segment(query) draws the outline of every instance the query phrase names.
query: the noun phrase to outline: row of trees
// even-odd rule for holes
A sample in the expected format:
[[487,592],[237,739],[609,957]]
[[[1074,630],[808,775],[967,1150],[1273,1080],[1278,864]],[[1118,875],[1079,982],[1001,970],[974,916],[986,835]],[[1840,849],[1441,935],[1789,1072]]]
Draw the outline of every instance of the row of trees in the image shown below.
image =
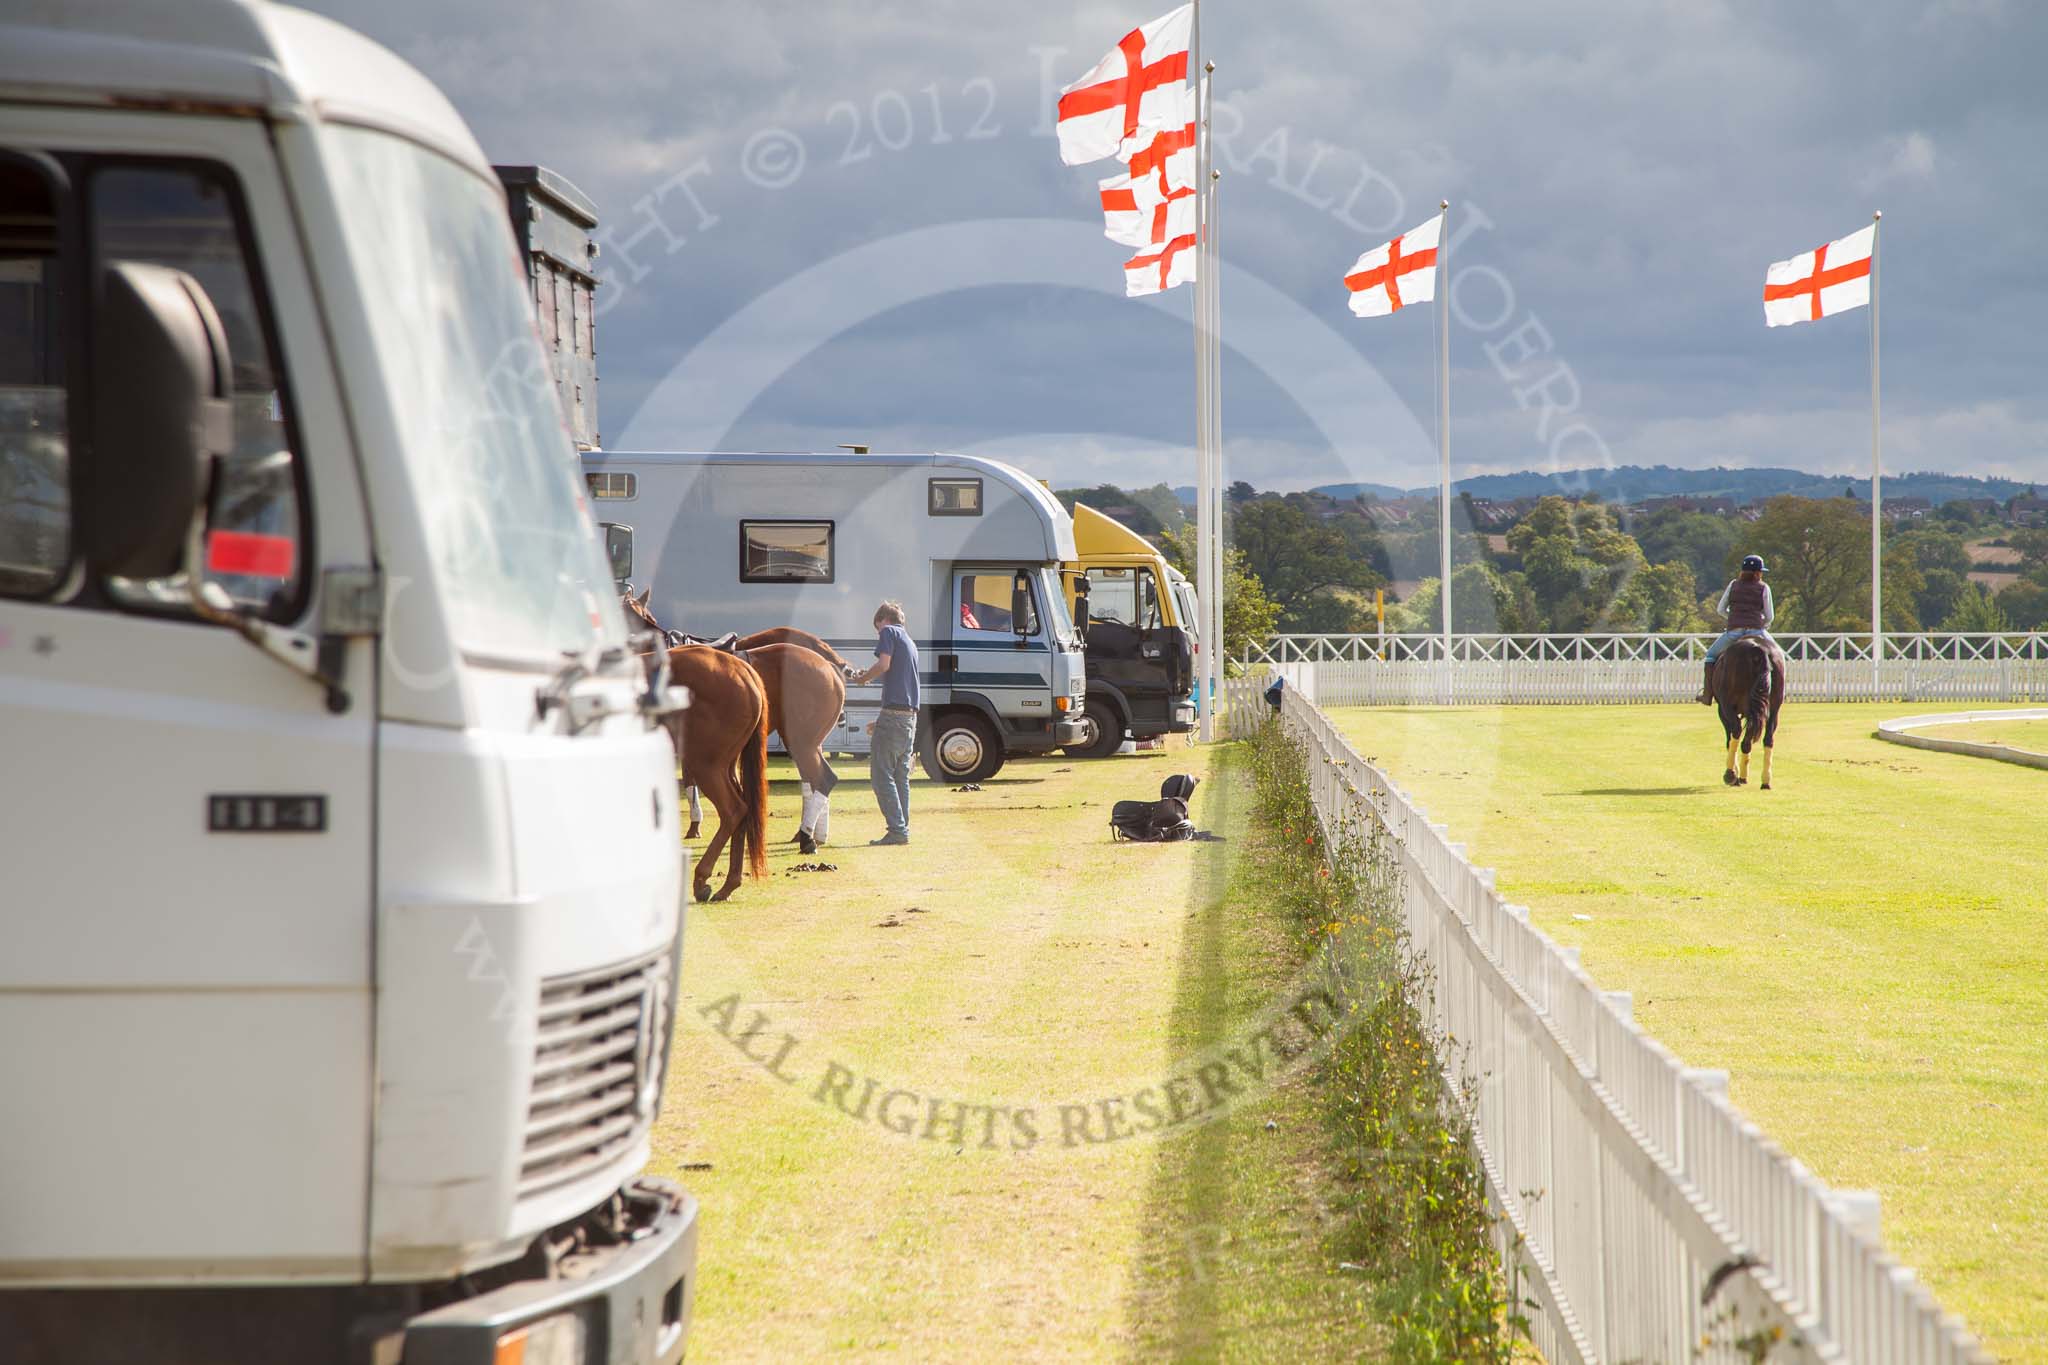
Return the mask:
[[[1503,549],[1461,528],[1454,536],[1453,611],[1458,628],[1475,632],[1702,632],[1722,627],[1716,601],[1744,554],[1761,554],[1769,563],[1780,631],[1857,631],[1869,627],[1869,504],[1853,499],[1774,498],[1755,521],[1670,509],[1626,526],[1606,503],[1545,497],[1505,534]],[[1389,631],[1432,631],[1441,627],[1441,581],[1433,572],[1398,602],[1389,590],[1402,569],[1439,563],[1438,532],[1430,516],[1403,530],[1381,531],[1360,506],[1313,494],[1262,494],[1239,482],[1229,490],[1225,645],[1232,650],[1273,631],[1347,633],[1375,630],[1374,589],[1387,593]],[[1884,623],[1889,631],[2030,629],[2048,626],[2048,531],[2012,531],[2007,542],[2020,551],[2020,579],[1994,598],[1968,577],[1973,565],[1959,520],[1936,517],[1923,527],[1889,533],[1884,545]],[[1153,532],[1170,558],[1191,572],[1194,528],[1181,517]],[[1108,486],[1073,495],[1091,504],[1130,507],[1137,496]]]
[[[1453,618],[1473,630],[1577,632],[1598,631],[1697,632],[1722,628],[1717,606],[1720,591],[1745,554],[1760,554],[1770,567],[1779,630],[1818,632],[1867,630],[1870,612],[1870,529],[1867,502],[1785,496],[1770,500],[1754,524],[1700,513],[1669,512],[1650,518],[1633,535],[1620,528],[1610,507],[1547,497],[1506,535],[1507,551],[1454,569]],[[2023,548],[2023,577],[1996,597],[1968,577],[1974,565],[1962,533],[1939,520],[1925,527],[1891,532],[1883,543],[1883,615],[1887,631],[2034,629],[2048,623],[2048,543],[2048,531],[2014,531],[2010,542]],[[1440,629],[1440,584],[1431,577],[1404,604],[1401,629]]]

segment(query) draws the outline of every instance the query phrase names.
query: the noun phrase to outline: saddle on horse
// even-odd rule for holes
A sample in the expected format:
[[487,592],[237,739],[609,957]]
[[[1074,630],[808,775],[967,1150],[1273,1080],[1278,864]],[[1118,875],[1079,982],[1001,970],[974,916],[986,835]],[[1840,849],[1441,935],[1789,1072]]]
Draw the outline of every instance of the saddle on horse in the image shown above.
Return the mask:
[[712,638],[693,636],[672,629],[666,632],[672,648],[690,645],[701,646],[732,655],[751,664],[749,654],[738,647],[740,636],[737,631],[730,631],[718,637]]

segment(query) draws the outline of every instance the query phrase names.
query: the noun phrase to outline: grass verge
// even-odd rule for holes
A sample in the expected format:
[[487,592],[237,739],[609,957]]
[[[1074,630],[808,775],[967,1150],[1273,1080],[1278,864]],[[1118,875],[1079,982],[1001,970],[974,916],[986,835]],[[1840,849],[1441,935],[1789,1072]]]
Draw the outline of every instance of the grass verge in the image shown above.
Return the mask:
[[1472,1149],[1468,1093],[1445,1087],[1438,1059],[1455,1055],[1423,1018],[1432,979],[1408,952],[1399,915],[1400,883],[1381,835],[1327,847],[1310,799],[1304,748],[1269,720],[1250,744],[1256,823],[1267,840],[1266,871],[1305,957],[1316,955],[1333,996],[1343,1004],[1343,1024],[1315,1075],[1323,1124],[1338,1155],[1331,1239],[1338,1252],[1368,1280],[1373,1313],[1387,1326],[1390,1358],[1403,1361],[1507,1361],[1520,1358],[1526,1342],[1521,1308],[1493,1244],[1494,1220]]

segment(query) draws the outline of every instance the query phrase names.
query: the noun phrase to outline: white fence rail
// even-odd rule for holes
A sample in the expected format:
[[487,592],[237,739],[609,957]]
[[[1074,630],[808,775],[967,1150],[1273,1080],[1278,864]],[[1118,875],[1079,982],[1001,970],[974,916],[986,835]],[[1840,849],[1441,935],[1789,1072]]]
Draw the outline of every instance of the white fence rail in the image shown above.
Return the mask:
[[[1433,1022],[1462,1054],[1444,1061],[1476,1082],[1475,1139],[1500,1224],[1502,1251],[1534,1274],[1522,1289],[1542,1307],[1531,1314],[1534,1342],[1549,1362],[1747,1361],[1740,1338],[1782,1329],[1770,1361],[1850,1361],[1889,1365],[1957,1365],[1990,1359],[1915,1277],[1880,1250],[1867,1197],[1831,1191],[1730,1106],[1723,1074],[1689,1070],[1631,1021],[1628,997],[1600,991],[1576,961],[1498,895],[1491,871],[1478,868],[1378,769],[1367,763],[1299,689],[1284,690],[1281,723],[1307,747],[1313,800],[1330,836],[1384,829],[1398,861],[1409,947],[1431,971]],[[1241,738],[1269,716],[1260,675],[1228,684],[1227,727]]]
[[[1247,665],[1274,665],[1324,704],[1573,704],[1675,702],[1689,700],[1700,686],[1701,660],[1714,635],[1611,634],[1595,635],[1458,635],[1447,652],[1441,635],[1277,635],[1245,652]],[[1809,701],[2048,701],[2048,633],[1933,633],[1884,636],[1881,658],[1875,659],[1869,634],[1782,634],[1775,637],[1787,653],[1789,697]]]

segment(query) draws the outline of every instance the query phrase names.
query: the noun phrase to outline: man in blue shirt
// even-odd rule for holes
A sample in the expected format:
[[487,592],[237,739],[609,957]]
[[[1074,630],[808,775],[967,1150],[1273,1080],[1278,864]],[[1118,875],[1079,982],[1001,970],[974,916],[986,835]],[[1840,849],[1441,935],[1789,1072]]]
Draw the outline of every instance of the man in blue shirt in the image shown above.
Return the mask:
[[875,663],[849,680],[858,686],[882,678],[881,711],[871,728],[870,782],[888,828],[884,837],[870,842],[875,845],[894,846],[909,844],[909,781],[920,701],[919,660],[916,646],[904,629],[904,612],[899,602],[885,601],[877,609],[872,622],[879,633]]

